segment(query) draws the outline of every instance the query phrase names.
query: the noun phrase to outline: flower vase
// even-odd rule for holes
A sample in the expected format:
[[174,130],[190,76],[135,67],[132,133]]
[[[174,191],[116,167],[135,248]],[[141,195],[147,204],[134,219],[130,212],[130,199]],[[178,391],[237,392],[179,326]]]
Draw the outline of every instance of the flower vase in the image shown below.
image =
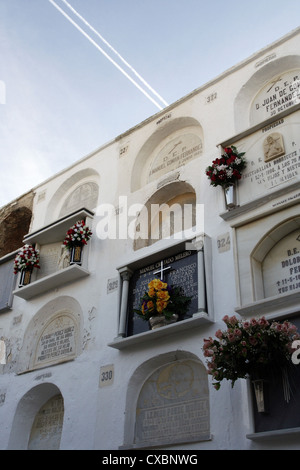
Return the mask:
[[268,411],[268,381],[263,379],[257,379],[259,380],[254,380],[252,381],[254,389],[257,407],[257,411],[260,413],[267,413]]
[[31,279],[32,269],[28,268],[24,268],[26,269],[22,269],[20,273],[19,287],[22,287],[27,285],[30,284]]
[[70,265],[75,265],[73,264],[81,265],[82,261],[82,254],[83,246],[81,245],[73,245],[70,251]]
[[151,317],[150,316],[149,322],[151,329],[152,330],[177,322],[178,318],[178,314],[173,314],[171,318],[167,318],[163,315],[159,315]]
[[226,209],[231,210],[236,207],[237,203],[236,202],[236,184],[233,184],[223,187],[225,200]]

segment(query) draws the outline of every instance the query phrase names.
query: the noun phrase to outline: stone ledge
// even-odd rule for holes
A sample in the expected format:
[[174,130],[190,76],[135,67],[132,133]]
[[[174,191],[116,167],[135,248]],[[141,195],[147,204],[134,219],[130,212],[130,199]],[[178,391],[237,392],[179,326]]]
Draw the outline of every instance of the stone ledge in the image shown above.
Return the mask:
[[250,315],[254,316],[259,315],[265,315],[270,314],[273,316],[279,315],[280,316],[288,314],[292,314],[299,311],[300,299],[300,288],[294,292],[286,294],[278,295],[270,298],[262,299],[247,305],[236,307],[235,311],[242,316],[246,316]]
[[90,274],[87,270],[78,265],[72,265],[68,267],[50,275],[46,276],[41,279],[34,281],[30,284],[19,288],[13,291],[13,295],[23,298],[24,300],[28,300],[36,296],[52,290],[63,285],[77,280],[87,276]]
[[184,331],[196,328],[211,323],[215,322],[210,318],[206,312],[201,312],[195,314],[192,318],[185,320],[153,330],[148,331],[128,337],[124,338],[124,337],[115,338],[114,342],[108,343],[108,346],[120,350],[124,349],[141,344],[145,344],[151,342],[156,339],[178,333]]
[[292,437],[290,436],[296,435],[294,436],[300,435],[300,427],[296,428],[290,428],[277,430],[261,432],[249,434],[246,435],[247,439],[258,441],[263,440],[269,440],[275,438]]

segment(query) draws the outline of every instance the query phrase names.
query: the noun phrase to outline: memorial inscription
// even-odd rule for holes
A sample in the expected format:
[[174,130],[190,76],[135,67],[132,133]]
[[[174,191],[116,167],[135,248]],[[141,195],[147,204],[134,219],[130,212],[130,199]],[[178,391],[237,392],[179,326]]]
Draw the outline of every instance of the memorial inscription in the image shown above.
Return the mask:
[[300,74],[298,70],[288,72],[275,78],[262,89],[257,96],[252,106],[251,115],[253,123],[260,122],[278,114],[286,110],[300,102]]
[[192,300],[185,318],[191,317],[193,313],[197,312],[198,308],[198,273],[197,252],[191,251],[184,251],[168,258],[143,267],[134,272],[130,282],[130,290],[128,306],[128,336],[143,332],[149,329],[148,324],[133,313],[133,310],[139,308],[140,299],[148,289],[148,283],[156,277],[160,278],[160,273],[161,267],[170,269],[164,270],[164,276],[163,280],[169,284],[175,286],[181,286],[186,296],[191,296]]
[[65,315],[63,315],[58,318],[54,319],[44,330],[39,340],[36,351],[36,365],[45,365],[49,363],[54,363],[73,358],[75,355],[75,351],[76,343],[75,345],[76,330],[74,322],[72,318]]
[[296,231],[286,237],[278,243],[275,246],[266,257],[263,264],[263,273],[265,292],[265,296],[269,297],[274,295],[292,293],[300,289],[300,231]]
[[205,372],[199,365],[190,361],[180,361],[161,368],[157,371],[147,380],[142,389],[138,400],[136,424],[136,444],[146,444],[167,443],[186,442],[198,440],[204,440],[209,438],[209,409],[207,383],[207,376],[201,377]]
[[148,182],[152,181],[156,179],[170,171],[175,169],[187,163],[202,154],[202,141],[196,134],[185,134],[172,140],[162,148],[152,162],[148,177]]
[[266,189],[271,189],[279,185],[283,184],[292,180],[292,179],[299,178],[300,174],[300,149],[284,155],[271,161],[265,162],[260,156],[257,162],[251,161],[249,167],[243,176],[243,180],[247,180],[253,184],[264,187]]
[[58,450],[59,448],[60,441],[63,423],[64,409],[63,399],[61,395],[57,395],[52,398],[41,408],[37,414],[32,428],[28,448],[30,450]]

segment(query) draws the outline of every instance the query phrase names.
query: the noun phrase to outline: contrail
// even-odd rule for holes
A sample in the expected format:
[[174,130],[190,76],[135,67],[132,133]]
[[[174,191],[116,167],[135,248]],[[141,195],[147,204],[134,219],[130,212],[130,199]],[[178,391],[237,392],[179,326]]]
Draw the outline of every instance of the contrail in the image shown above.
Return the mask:
[[123,58],[103,36],[78,13],[66,0],[62,0],[62,1],[80,20],[84,22],[86,26],[92,30],[101,40],[103,42],[112,50],[127,67],[131,70],[148,89],[166,106],[168,106],[168,103],[149,85],[127,61]]
[[49,0],[50,3],[64,16],[74,25],[97,49],[119,70],[120,70],[122,74],[136,86],[152,103],[156,105],[158,109],[162,110],[163,109],[161,105],[159,104],[134,80],[103,50],[81,27],[77,25],[74,20],[61,9],[54,1],[55,0]]

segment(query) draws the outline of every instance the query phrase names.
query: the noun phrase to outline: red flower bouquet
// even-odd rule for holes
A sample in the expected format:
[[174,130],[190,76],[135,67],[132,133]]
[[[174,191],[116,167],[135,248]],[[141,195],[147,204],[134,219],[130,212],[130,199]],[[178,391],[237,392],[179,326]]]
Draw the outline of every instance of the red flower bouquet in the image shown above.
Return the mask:
[[25,269],[27,269],[40,268],[39,261],[39,250],[35,249],[32,245],[25,244],[17,254],[14,261],[14,274],[17,274],[20,270],[20,272]]
[[246,160],[242,157],[244,157],[245,153],[238,153],[236,147],[232,146],[231,147],[225,148],[224,152],[220,158],[215,159],[212,163],[212,165],[206,168],[206,174],[210,180],[212,186],[218,186],[227,187],[233,184],[241,178],[242,171],[246,166]]
[[70,249],[75,246],[77,246],[86,245],[88,240],[92,237],[92,233],[88,226],[86,226],[84,220],[80,220],[82,221],[79,221],[68,230],[65,238],[63,243],[66,247]]

